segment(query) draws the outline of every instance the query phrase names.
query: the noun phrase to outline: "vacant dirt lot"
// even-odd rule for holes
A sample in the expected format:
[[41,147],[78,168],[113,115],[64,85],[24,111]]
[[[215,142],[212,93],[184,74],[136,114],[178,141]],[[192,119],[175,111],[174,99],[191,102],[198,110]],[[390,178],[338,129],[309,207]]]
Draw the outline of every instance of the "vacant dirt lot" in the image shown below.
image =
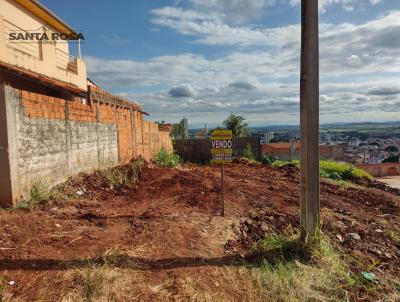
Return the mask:
[[[256,301],[254,284],[247,280],[241,269],[243,259],[266,225],[281,231],[289,226],[298,227],[299,195],[299,171],[292,167],[276,168],[243,162],[226,165],[226,200],[225,217],[220,217],[220,176],[219,167],[186,165],[179,169],[161,168],[153,166],[145,166],[136,187],[126,190],[100,189],[96,191],[83,181],[75,199],[65,203],[52,203],[39,206],[31,210],[0,210],[0,268],[4,281],[1,289],[5,300],[34,301],[76,301],[76,289],[81,279],[92,277],[90,270],[82,274],[81,270],[106,264],[107,273],[117,289],[108,300],[134,301],[197,300]],[[340,252],[357,261],[351,268],[356,275],[359,270],[373,270],[379,280],[383,278],[398,281],[400,274],[400,195],[398,191],[389,192],[373,187],[344,187],[323,181],[321,188],[321,198],[323,229]],[[384,298],[385,285],[377,285],[376,292],[359,294],[373,301]],[[82,287],[89,301],[92,289],[99,281],[94,277],[90,284]],[[238,286],[225,289],[230,280]],[[122,271],[126,277],[118,278]],[[351,296],[354,302],[358,296]]]

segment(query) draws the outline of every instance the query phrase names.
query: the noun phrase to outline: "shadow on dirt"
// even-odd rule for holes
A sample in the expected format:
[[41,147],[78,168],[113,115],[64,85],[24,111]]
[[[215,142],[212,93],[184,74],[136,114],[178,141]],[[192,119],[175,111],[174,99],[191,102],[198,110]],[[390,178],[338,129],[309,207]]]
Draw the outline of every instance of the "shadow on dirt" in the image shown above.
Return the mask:
[[211,266],[259,266],[267,261],[271,264],[278,263],[283,260],[289,262],[300,260],[304,263],[312,261],[311,253],[311,249],[307,248],[302,241],[297,238],[295,239],[286,239],[282,241],[274,247],[265,248],[255,246],[242,253],[232,253],[225,256],[217,257],[173,257],[158,259],[152,259],[140,257],[130,256],[126,254],[116,252],[90,258],[66,260],[68,259],[24,259],[0,260],[0,270],[25,270],[34,271],[57,270],[64,270],[84,268],[103,265],[118,268],[141,270],[160,270],[180,268]]
[[5,260],[0,261],[0,270],[31,270],[35,271],[54,270],[64,270],[88,267],[94,265],[108,265],[112,267],[124,268],[142,270],[147,270],[170,269],[184,267],[218,266],[242,265],[252,257],[247,256],[235,255],[231,255],[220,257],[209,258],[195,257],[174,257],[154,260],[138,257],[134,257],[123,255],[117,255],[115,260],[110,261],[105,258],[97,258],[69,260],[47,259],[21,259],[9,261]]
[[[259,266],[263,261],[267,261],[273,263],[282,258],[282,249],[269,250],[268,253],[251,253],[244,255],[240,254],[236,254],[219,257],[203,258],[205,257],[174,257],[159,259],[150,259],[139,257],[128,256],[123,254],[116,254],[109,256],[98,257],[83,259],[66,260],[56,259],[26,259],[0,260],[0,270],[24,270],[35,271],[58,270],[63,270],[76,269],[90,267],[94,265],[100,266],[105,265],[118,268],[141,270],[159,270],[181,268],[211,266]],[[304,256],[300,254],[292,256],[288,260],[293,261],[296,259],[306,260]]]

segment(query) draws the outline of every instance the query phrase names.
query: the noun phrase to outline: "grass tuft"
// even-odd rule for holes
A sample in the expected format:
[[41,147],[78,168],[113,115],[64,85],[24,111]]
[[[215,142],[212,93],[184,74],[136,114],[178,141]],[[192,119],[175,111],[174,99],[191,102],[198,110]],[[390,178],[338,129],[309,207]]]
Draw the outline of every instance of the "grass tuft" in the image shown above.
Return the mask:
[[290,228],[283,233],[272,232],[256,244],[255,250],[263,256],[260,268],[261,281],[263,289],[269,293],[272,301],[339,301],[345,298],[346,294],[345,288],[351,285],[348,276],[348,268],[335,251],[327,238],[322,235],[310,245],[306,245],[298,239],[300,234],[293,232]]
[[48,200],[50,196],[50,192],[40,183],[36,184],[35,184],[31,187],[30,196],[30,202],[35,203],[39,203]]
[[61,301],[65,302],[70,301],[85,301],[89,302],[96,301],[124,301],[123,297],[126,297],[130,282],[128,272],[109,267],[105,265],[102,266],[98,265],[91,265],[86,268],[69,271],[64,275],[63,280],[70,284],[69,288],[74,288],[71,291],[62,293]]
[[102,170],[99,170],[94,173],[94,177],[99,186],[109,186],[113,188],[123,187],[128,186],[137,182],[140,173],[142,169],[144,164],[143,160],[135,160],[137,161],[132,161],[128,164],[123,166],[117,166]]
[[6,283],[4,277],[5,276],[0,276],[0,302],[5,301],[6,289]]
[[68,196],[58,187],[54,187],[49,190],[41,183],[37,183],[32,186],[30,192],[29,199],[23,200],[17,204],[17,209],[28,210],[32,208],[38,204],[43,204],[53,202],[63,202],[68,200]]

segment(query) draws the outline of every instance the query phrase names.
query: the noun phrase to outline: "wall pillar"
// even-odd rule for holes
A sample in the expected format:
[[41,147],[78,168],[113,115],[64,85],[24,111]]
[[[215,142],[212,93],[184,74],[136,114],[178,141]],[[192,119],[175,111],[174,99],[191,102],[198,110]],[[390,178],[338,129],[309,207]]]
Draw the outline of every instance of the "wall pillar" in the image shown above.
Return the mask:
[[132,155],[135,159],[137,156],[137,143],[136,139],[137,135],[136,124],[136,112],[131,107],[130,109],[131,122],[132,136]]
[[71,170],[72,172],[71,161],[71,154],[72,150],[71,139],[71,134],[70,115],[69,102],[67,101],[65,101],[65,125],[66,145],[67,165],[67,175],[71,176],[72,175]]
[[16,95],[19,91],[14,90],[2,83],[0,86],[0,129],[1,133],[0,138],[0,187],[0,206],[12,206],[17,204],[18,199],[21,194],[20,189],[20,185],[18,169],[17,144],[17,123],[16,119],[17,115],[17,108],[19,104],[20,96]]
[[0,129],[1,133],[0,138],[0,166],[2,167],[0,170],[0,184],[1,188],[0,193],[0,207],[11,206],[13,203],[13,197],[11,184],[10,165],[9,159],[8,138],[7,127],[6,104],[4,84],[0,84]]
[[100,113],[99,109],[100,103],[96,102],[92,102],[91,106],[95,106],[96,114],[96,126],[97,144],[97,148],[98,164],[98,168],[101,169],[102,167],[103,157],[101,153],[100,131]]

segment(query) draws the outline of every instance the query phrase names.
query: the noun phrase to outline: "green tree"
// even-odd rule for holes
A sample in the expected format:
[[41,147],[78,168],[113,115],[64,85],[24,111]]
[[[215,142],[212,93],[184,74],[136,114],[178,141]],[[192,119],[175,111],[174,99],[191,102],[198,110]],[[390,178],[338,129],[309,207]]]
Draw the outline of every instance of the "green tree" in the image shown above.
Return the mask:
[[184,132],[183,125],[180,123],[176,123],[178,124],[173,124],[172,129],[172,133],[175,138],[178,137],[182,137],[183,135],[183,130]]
[[255,156],[249,143],[247,143],[245,149],[243,151],[243,156],[248,159],[251,160],[255,160]]
[[398,148],[395,146],[389,146],[385,148],[385,151],[393,153],[395,153],[399,152]]
[[395,156],[397,155],[392,155],[388,157],[383,160],[383,163],[399,162],[399,155]]
[[230,114],[227,119],[223,121],[223,124],[225,128],[232,131],[233,136],[245,136],[249,134],[248,125],[249,124],[245,123],[245,119],[243,116],[234,114]]

